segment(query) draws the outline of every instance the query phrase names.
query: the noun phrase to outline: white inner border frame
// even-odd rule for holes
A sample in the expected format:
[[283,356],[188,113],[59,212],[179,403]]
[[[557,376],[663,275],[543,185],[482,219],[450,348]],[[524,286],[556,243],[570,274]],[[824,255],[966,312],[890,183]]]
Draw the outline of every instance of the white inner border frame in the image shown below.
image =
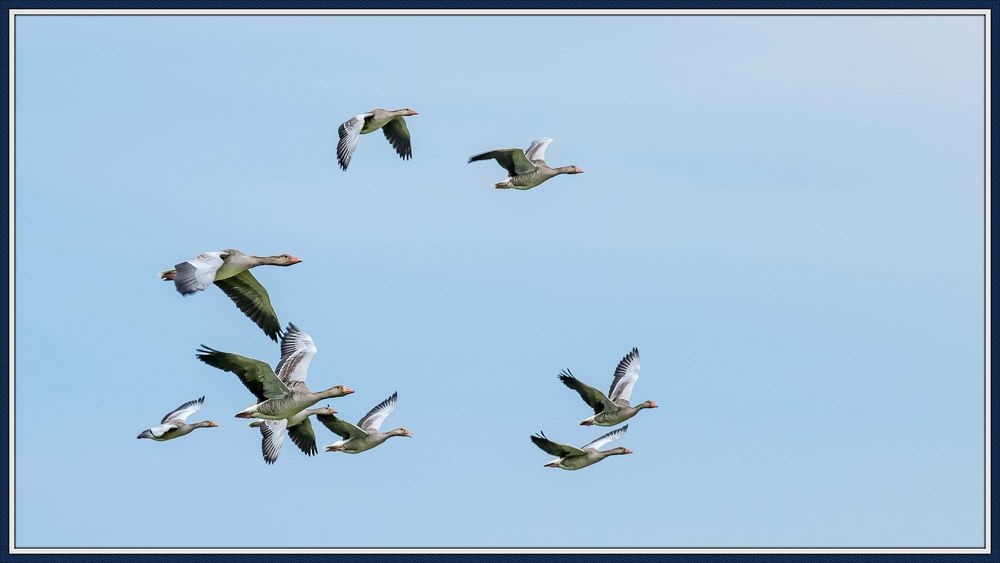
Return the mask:
[[[891,9],[853,10],[733,9],[729,10],[679,9],[675,10],[569,9],[564,10],[482,9],[389,9],[385,10],[315,9],[189,9],[86,9],[8,9],[8,24],[9,192],[9,262],[9,310],[8,437],[8,530],[9,554],[231,554],[253,553],[268,554],[379,554],[384,553],[441,554],[445,553],[554,554],[730,554],[734,553],[843,554],[895,553],[900,554],[991,554],[991,326],[991,64],[991,11],[987,9],[971,10],[941,9],[899,10]],[[15,65],[14,48],[16,40],[15,19],[19,15],[122,15],[145,16],[180,15],[218,16],[261,15],[348,15],[352,16],[377,15],[566,15],[808,15],[953,15],[984,16],[984,254],[984,381],[985,417],[984,547],[972,548],[622,548],[574,549],[568,548],[257,548],[16,548],[14,542],[15,514],[14,510],[15,478],[14,454],[16,450],[14,410],[15,384],[15,199]]]

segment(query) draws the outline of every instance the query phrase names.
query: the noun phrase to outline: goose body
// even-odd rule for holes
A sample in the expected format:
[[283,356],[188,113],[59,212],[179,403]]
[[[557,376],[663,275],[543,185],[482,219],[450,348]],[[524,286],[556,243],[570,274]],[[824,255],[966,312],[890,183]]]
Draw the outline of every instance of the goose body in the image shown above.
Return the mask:
[[576,470],[584,468],[599,462],[607,457],[614,455],[624,455],[634,453],[626,448],[616,448],[601,452],[599,448],[620,437],[627,431],[628,425],[621,428],[608,433],[593,441],[579,448],[570,445],[557,443],[548,439],[542,432],[531,436],[532,442],[541,449],[557,458],[545,464],[545,467],[559,468],[566,470]]
[[186,402],[163,417],[159,425],[143,431],[136,438],[141,439],[151,439],[155,441],[166,441],[181,437],[188,434],[198,428],[217,427],[217,423],[210,421],[203,421],[187,425],[186,419],[200,408],[204,401],[204,396],[198,399]]
[[562,174],[578,174],[584,172],[578,166],[567,166],[554,168],[547,165],[544,159],[545,150],[552,140],[548,138],[535,140],[526,151],[519,148],[499,149],[475,155],[469,158],[468,162],[494,159],[508,172],[509,176],[506,180],[495,184],[495,188],[527,190],[539,185],[549,179]]
[[173,268],[159,273],[163,281],[173,281],[178,292],[185,296],[203,290],[213,283],[221,289],[237,306],[246,315],[272,339],[277,340],[280,335],[280,325],[266,290],[248,270],[261,265],[289,266],[301,262],[299,258],[286,254],[262,257],[249,255],[234,249],[206,252],[193,259],[178,264]]
[[236,374],[247,389],[256,397],[258,402],[235,415],[239,418],[258,418],[272,420],[289,419],[322,399],[340,397],[352,393],[352,389],[341,384],[319,392],[311,392],[305,383],[309,365],[316,352],[316,348],[310,336],[289,322],[287,331],[282,340],[282,356],[275,370],[264,362],[236,354],[221,352],[203,345],[196,355],[198,359],[216,368]]
[[325,447],[326,451],[356,454],[369,450],[381,444],[390,438],[396,436],[412,437],[411,433],[406,428],[398,428],[388,432],[380,432],[380,427],[383,422],[395,408],[398,394],[394,392],[391,396],[373,408],[355,425],[331,415],[318,415],[317,419],[329,429],[344,439]]
[[402,159],[407,160],[412,158],[412,152],[410,136],[404,117],[418,115],[417,111],[407,108],[391,111],[378,108],[355,116],[340,125],[338,130],[339,138],[337,149],[337,156],[340,167],[346,172],[353,155],[360,135],[367,134],[381,129],[386,139]]
[[581,421],[582,425],[614,426],[634,417],[640,410],[658,407],[654,401],[646,401],[634,406],[629,405],[631,393],[639,375],[639,351],[634,348],[618,363],[608,396],[597,389],[581,382],[568,370],[561,371],[559,378],[566,386],[576,391],[586,403],[594,409],[594,415]]

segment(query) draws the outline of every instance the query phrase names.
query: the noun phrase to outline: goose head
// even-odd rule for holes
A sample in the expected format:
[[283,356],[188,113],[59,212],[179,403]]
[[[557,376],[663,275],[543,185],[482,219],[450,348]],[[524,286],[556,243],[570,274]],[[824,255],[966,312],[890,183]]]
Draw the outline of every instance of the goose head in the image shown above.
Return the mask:
[[623,447],[619,447],[606,451],[607,455],[626,455],[634,453],[633,451]]
[[648,400],[637,406],[640,408],[658,408],[658,406],[654,401]]
[[418,115],[418,112],[410,108],[403,108],[405,109],[396,110],[396,112],[393,112],[398,115],[405,116],[413,116]]
[[296,264],[302,262],[302,260],[287,253],[275,256],[275,265],[288,266]]
[[392,436],[413,437],[410,431],[404,428],[400,427],[390,432],[390,435]]
[[354,390],[346,386],[342,385],[338,385],[333,387],[332,387],[323,392],[324,397],[329,398],[341,397],[349,394],[354,393]]
[[333,409],[328,406],[323,406],[325,407],[320,407],[315,409],[311,409],[309,413],[316,415],[332,415],[337,413],[337,411]]
[[213,421],[204,421],[200,423],[197,425],[200,427],[212,428],[213,427],[218,427],[218,424]]

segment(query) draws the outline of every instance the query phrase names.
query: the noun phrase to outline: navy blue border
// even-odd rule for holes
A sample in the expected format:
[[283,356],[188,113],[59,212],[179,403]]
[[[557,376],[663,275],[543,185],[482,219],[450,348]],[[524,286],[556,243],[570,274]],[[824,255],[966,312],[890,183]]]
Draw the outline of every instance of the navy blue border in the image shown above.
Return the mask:
[[[681,0],[669,3],[645,0],[608,1],[604,0],[549,0],[541,4],[521,0],[491,1],[489,5],[451,0],[416,1],[390,0],[359,2],[300,0],[278,3],[273,0],[65,0],[57,1],[15,0],[1,2],[8,14],[13,9],[327,9],[610,9],[950,9],[994,9],[1000,6],[1000,1],[948,2],[886,0],[860,2],[809,0],[801,2],[762,0],[697,1]],[[340,562],[361,563],[406,562],[429,563],[442,559],[453,562],[508,563],[527,561],[534,563],[577,563],[583,559],[604,563],[633,563],[680,557],[695,561],[745,561],[754,563],[776,559],[784,561],[814,560],[824,562],[845,560],[893,563],[913,559],[928,563],[962,558],[985,562],[1000,560],[1000,554],[927,554],[909,555],[885,553],[873,554],[669,554],[593,554],[585,555],[543,554],[516,555],[506,554],[378,554],[316,555],[306,554],[184,555],[176,554],[154,555],[119,554],[9,555],[5,551],[0,554],[0,561],[127,561],[139,559],[161,563],[175,562],[179,559],[236,563],[256,563],[264,561],[316,561],[333,558]],[[0,164],[5,189],[0,190],[0,197],[6,212],[10,209],[8,173],[10,131],[8,127],[10,106],[5,102],[0,126],[4,139]],[[5,212],[0,218],[3,243],[0,247],[0,276],[6,295],[10,290],[8,216]],[[8,326],[11,312],[5,299],[0,305],[4,318],[0,331],[0,345],[4,349],[2,369],[8,374],[10,357]],[[0,468],[0,482],[7,484],[10,452],[8,419],[0,415],[3,427],[0,436],[5,456]],[[9,68],[9,30],[6,23],[0,27],[3,69]],[[989,62],[991,71],[996,71],[998,25],[993,21],[990,31],[992,57]],[[0,534],[8,545],[8,511],[10,498],[0,516]],[[991,106],[992,143],[996,146],[999,127],[995,101]],[[8,385],[0,387],[0,408],[8,404]],[[998,215],[997,199],[990,185],[992,218]],[[996,298],[991,300],[991,323],[998,322]],[[10,90],[7,73],[2,72],[2,83],[8,101]],[[992,404],[1000,402],[998,386],[992,385]],[[994,475],[998,460],[995,452],[991,458],[993,470],[990,483],[995,484]],[[989,436],[995,436],[998,422],[993,416]],[[996,171],[997,159],[995,153],[990,153],[991,167]],[[993,341],[990,354],[996,358],[999,346]],[[991,526],[991,537],[997,537],[997,525]],[[991,233],[997,233],[995,221],[991,221]],[[991,263],[996,263],[996,254],[991,252]],[[991,279],[996,279],[996,271],[991,267]],[[996,506],[991,497],[990,506],[995,512]],[[998,242],[991,237],[992,248]],[[5,486],[0,494],[7,496]]]

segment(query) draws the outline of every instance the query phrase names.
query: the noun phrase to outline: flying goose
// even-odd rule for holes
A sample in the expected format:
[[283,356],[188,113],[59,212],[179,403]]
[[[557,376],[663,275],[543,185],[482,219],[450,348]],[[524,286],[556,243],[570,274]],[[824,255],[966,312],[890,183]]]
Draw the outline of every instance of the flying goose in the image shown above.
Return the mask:
[[[288,334],[282,341],[282,357],[274,371],[264,362],[235,354],[222,352],[203,345],[197,351],[196,358],[216,368],[236,374],[258,402],[235,415],[239,418],[256,418],[279,420],[290,418],[323,399],[343,396],[355,392],[346,386],[338,385],[319,392],[311,392],[305,384],[309,365],[317,350],[310,336],[289,323]],[[307,419],[299,424],[307,424]]]
[[357,426],[331,415],[318,415],[317,419],[333,432],[344,439],[327,446],[326,451],[335,452],[339,451],[354,454],[364,452],[381,444],[391,437],[396,436],[412,437],[410,431],[404,428],[398,428],[385,433],[379,431],[381,424],[394,410],[398,394],[394,392],[391,396],[373,408],[358,422]]
[[163,417],[159,425],[143,431],[136,438],[141,439],[151,439],[155,441],[165,441],[181,437],[188,434],[197,428],[218,427],[214,421],[203,421],[192,424],[185,423],[188,417],[200,409],[204,401],[204,396],[198,399],[186,402]]
[[328,415],[338,412],[328,406],[312,409],[306,409],[286,419],[278,420],[256,420],[248,426],[260,428],[262,440],[261,447],[264,459],[267,464],[272,464],[277,460],[283,445],[286,430],[293,443],[308,457],[317,454],[316,437],[309,420],[310,416],[323,414]]
[[581,382],[567,369],[559,374],[559,379],[568,387],[576,391],[586,403],[594,409],[594,415],[581,421],[581,425],[613,426],[632,418],[641,410],[647,408],[658,408],[654,401],[646,401],[633,407],[629,403],[632,390],[639,376],[639,351],[634,347],[619,363],[615,371],[614,378],[608,395]]
[[249,255],[234,249],[206,252],[193,259],[177,264],[174,269],[162,271],[159,276],[165,281],[174,281],[177,291],[185,296],[205,289],[213,282],[224,291],[243,313],[262,329],[267,336],[276,341],[280,333],[280,325],[266,290],[255,278],[249,270],[260,265],[290,266],[302,262],[299,258],[286,254],[263,257]]
[[605,451],[599,451],[600,447],[622,436],[628,430],[628,425],[608,433],[579,448],[569,445],[557,443],[550,440],[541,432],[531,436],[532,442],[542,450],[558,458],[545,464],[545,467],[559,468],[566,470],[577,470],[594,464],[611,455],[617,455],[632,454],[632,451],[622,447],[615,448]]
[[346,171],[350,162],[358,141],[359,135],[370,133],[381,128],[388,141],[402,159],[406,160],[412,158],[410,135],[404,117],[418,115],[417,111],[407,108],[391,111],[377,108],[365,113],[357,115],[340,125],[339,130],[339,140],[337,148],[337,156],[340,167]]
[[511,189],[528,190],[560,174],[580,174],[584,171],[576,166],[566,166],[555,168],[549,167],[544,160],[545,149],[553,140],[549,138],[543,138],[534,141],[526,151],[519,148],[499,149],[475,155],[469,158],[468,162],[494,159],[508,172],[509,176],[505,181],[494,184],[496,189]]

